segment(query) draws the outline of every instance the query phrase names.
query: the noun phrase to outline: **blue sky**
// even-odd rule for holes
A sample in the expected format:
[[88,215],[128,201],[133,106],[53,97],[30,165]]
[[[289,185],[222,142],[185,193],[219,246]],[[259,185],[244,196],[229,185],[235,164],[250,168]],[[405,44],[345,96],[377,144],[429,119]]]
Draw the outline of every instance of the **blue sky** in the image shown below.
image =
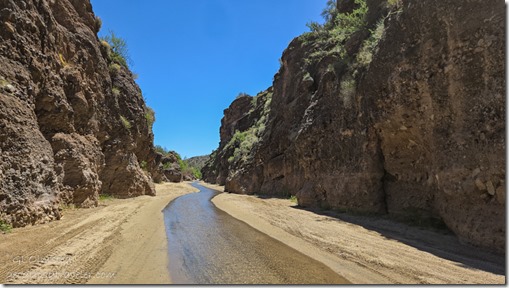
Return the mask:
[[110,29],[118,36],[126,40],[133,63],[132,70],[139,75],[137,81],[142,90],[148,105],[156,111],[156,121],[154,125],[155,144],[177,151],[184,157],[189,157],[208,154],[218,147],[220,122],[224,111],[241,91],[254,96],[272,85],[273,76],[279,68],[279,60],[283,51],[292,39],[308,30],[305,24],[310,21],[323,22],[319,14],[325,6],[326,0],[154,0],[147,1],[135,0],[91,0],[94,11],[102,20],[102,28],[98,35],[106,35]]

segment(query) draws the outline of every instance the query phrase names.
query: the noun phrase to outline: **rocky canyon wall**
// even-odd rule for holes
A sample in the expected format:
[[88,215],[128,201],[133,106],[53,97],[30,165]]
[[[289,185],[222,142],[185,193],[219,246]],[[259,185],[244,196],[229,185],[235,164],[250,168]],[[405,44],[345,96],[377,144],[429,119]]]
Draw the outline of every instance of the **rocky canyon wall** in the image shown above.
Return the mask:
[[128,68],[113,62],[110,47],[99,40],[97,34],[101,22],[95,17],[89,0],[28,0],[22,1],[6,0],[0,2],[0,96],[0,218],[16,227],[59,219],[62,205],[73,204],[80,207],[88,207],[97,205],[100,192],[122,198],[143,195],[154,195],[155,191],[151,178],[159,173],[157,155],[154,151],[149,111],[144,102],[141,92]]
[[[356,1],[346,0],[337,2],[338,25],[305,34],[293,40],[283,54],[281,68],[274,78],[273,87],[264,93],[271,96],[267,106],[259,105],[248,97],[235,100],[227,110],[221,124],[221,144],[202,171],[206,181],[225,185],[227,191],[246,194],[258,193],[282,196],[296,195],[300,206],[349,211],[388,214],[421,219],[439,219],[464,241],[498,251],[505,251],[505,9],[504,1],[386,1],[378,0]],[[247,135],[255,135],[253,143],[246,143]],[[264,130],[256,129],[262,121]],[[363,25],[355,26],[359,18]]]

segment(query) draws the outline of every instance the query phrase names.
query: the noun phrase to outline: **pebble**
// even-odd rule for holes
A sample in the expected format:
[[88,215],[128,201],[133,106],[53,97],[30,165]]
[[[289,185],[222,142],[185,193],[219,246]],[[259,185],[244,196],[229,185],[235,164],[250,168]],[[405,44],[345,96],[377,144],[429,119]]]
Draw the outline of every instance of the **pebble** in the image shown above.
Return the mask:
[[475,180],[475,184],[480,191],[485,191],[487,189],[483,182],[478,178]]
[[10,84],[9,84],[5,86],[4,89],[6,92],[13,93],[15,90],[14,86],[13,86]]
[[482,171],[478,168],[477,168],[473,170],[472,174],[472,178],[474,178]]
[[492,182],[491,181],[487,181],[486,186],[486,188],[488,192],[491,196],[494,196],[496,192],[495,189],[495,188]]

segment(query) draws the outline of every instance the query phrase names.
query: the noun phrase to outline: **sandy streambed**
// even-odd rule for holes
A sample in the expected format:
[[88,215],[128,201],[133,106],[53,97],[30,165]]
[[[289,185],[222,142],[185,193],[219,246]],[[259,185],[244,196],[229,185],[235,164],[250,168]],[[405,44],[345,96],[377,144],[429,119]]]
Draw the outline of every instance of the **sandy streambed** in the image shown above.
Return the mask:
[[[407,284],[505,284],[505,261],[503,256],[488,253],[467,245],[460,244],[453,235],[427,230],[388,220],[340,214],[335,217],[322,215],[298,208],[292,201],[285,199],[263,199],[253,196],[222,193],[211,200],[218,208],[243,221],[266,234],[311,257],[327,265],[334,271],[353,283],[376,284],[398,283]],[[203,184],[211,188],[222,190],[221,186]]]
[[145,196],[129,199],[116,199],[101,201],[100,206],[95,208],[65,210],[62,220],[42,225],[15,229],[10,234],[0,235],[0,283],[11,284],[34,284],[107,283],[120,284],[127,283],[134,284],[171,283],[168,271],[167,243],[162,210],[172,200],[185,194],[198,191],[187,183],[169,184],[156,185],[157,197]]

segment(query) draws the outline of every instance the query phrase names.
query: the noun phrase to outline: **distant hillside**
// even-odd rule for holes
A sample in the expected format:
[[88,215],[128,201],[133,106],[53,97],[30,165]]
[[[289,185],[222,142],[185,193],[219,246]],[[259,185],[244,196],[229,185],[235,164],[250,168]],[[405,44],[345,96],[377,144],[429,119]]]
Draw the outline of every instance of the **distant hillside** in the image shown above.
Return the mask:
[[184,162],[186,162],[190,167],[194,167],[200,170],[203,168],[206,162],[210,157],[210,155],[203,155],[205,156],[200,156],[192,157],[188,159],[185,159]]

